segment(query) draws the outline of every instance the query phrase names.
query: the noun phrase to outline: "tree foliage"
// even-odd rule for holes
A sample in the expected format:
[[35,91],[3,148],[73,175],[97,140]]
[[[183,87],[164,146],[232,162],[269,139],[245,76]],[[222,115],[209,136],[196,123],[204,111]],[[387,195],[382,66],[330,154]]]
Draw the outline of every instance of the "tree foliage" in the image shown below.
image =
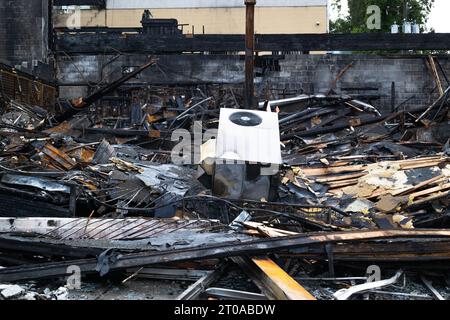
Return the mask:
[[[338,12],[342,13],[342,1],[348,1],[349,15],[344,17],[340,13],[340,17],[336,21],[332,21],[330,25],[331,32],[344,33],[373,32],[390,32],[391,26],[395,23],[401,25],[404,20],[418,23],[423,29],[435,0],[333,0],[332,5]],[[377,5],[381,10],[381,30],[369,30],[366,23],[369,16],[366,9],[372,5]]]

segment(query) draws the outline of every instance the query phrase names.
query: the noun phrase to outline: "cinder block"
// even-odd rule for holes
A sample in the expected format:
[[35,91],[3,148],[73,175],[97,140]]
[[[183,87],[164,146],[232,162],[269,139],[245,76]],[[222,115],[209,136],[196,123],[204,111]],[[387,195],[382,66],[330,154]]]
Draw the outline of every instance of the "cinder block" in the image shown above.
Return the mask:
[[7,299],[11,299],[17,297],[21,295],[25,292],[25,289],[17,285],[11,285],[7,286],[2,290],[1,290],[0,294],[3,298]]

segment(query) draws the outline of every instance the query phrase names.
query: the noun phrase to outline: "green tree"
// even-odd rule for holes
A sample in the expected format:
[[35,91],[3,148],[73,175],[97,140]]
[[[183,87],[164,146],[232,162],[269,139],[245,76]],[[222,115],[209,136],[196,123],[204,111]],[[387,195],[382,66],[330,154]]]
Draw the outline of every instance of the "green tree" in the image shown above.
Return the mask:
[[[423,30],[435,0],[333,0],[332,4],[335,9],[342,13],[342,1],[348,1],[349,15],[344,17],[341,15],[337,20],[330,22],[330,28],[331,32],[340,33],[379,32],[390,32],[390,28],[395,22],[400,25],[405,20],[418,23]],[[381,10],[381,29],[377,30],[370,30],[367,26],[367,19],[371,16],[367,12],[367,8],[372,5],[377,5]]]

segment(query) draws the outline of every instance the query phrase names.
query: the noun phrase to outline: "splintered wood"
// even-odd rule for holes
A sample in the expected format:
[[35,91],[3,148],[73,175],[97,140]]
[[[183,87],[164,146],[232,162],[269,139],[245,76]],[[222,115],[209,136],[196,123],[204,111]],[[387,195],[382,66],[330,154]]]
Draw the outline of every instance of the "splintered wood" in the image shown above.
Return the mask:
[[[383,212],[393,212],[397,209],[413,207],[448,196],[450,192],[450,169],[448,157],[438,155],[429,157],[397,161],[387,161],[370,164],[354,165],[341,165],[335,163],[323,168],[300,168],[296,167],[293,171],[299,176],[310,182],[323,184],[329,187],[328,193],[341,198],[346,195],[371,200],[377,202],[377,208]],[[421,174],[414,176],[415,170],[428,168],[432,176],[428,179],[424,179]],[[424,180],[418,182],[413,180]]]

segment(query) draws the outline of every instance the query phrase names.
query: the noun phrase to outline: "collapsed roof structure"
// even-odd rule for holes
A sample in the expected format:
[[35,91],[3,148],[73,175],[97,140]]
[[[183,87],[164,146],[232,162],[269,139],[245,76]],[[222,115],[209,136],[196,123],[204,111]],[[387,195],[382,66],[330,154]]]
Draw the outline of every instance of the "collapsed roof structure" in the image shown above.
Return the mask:
[[[314,65],[316,58],[295,56],[294,69],[316,79],[325,88],[279,90],[265,81],[273,73],[284,73],[295,85],[294,71],[286,70],[288,55],[256,56],[256,72],[262,78],[249,93],[259,102],[248,106],[248,91],[243,90],[243,76],[233,83],[199,81],[181,84],[164,71],[163,61],[191,61],[181,52],[230,51],[227,56],[199,55],[193,59],[223,63],[213,69],[229,75],[245,44],[242,36],[186,36],[171,21],[159,21],[144,13],[142,30],[106,29],[55,30],[53,52],[57,68],[54,81],[47,81],[12,66],[0,65],[1,104],[0,143],[0,299],[66,299],[124,298],[131,291],[137,299],[151,298],[277,300],[354,299],[445,299],[449,298],[450,224],[450,160],[448,56],[431,55],[391,57],[389,61],[374,56],[384,78],[391,67],[393,80],[406,64],[416,78],[427,78],[432,85],[419,92],[406,80],[380,85],[374,72],[364,84],[354,81],[356,75],[364,79],[364,60],[351,56],[356,61],[346,65],[328,64],[334,79],[325,78],[326,71]],[[256,36],[256,51],[333,50],[365,45],[351,43],[359,35],[287,35],[275,41],[273,36]],[[393,49],[448,49],[448,35],[368,35],[383,41],[367,44],[366,50],[389,43]],[[76,288],[66,281],[80,274],[91,286]],[[167,286],[151,293],[138,287],[153,282]],[[203,76],[198,63],[193,62],[189,74],[192,79]],[[370,277],[376,268],[383,270],[381,278]],[[164,84],[154,82],[151,77],[162,78],[167,75]],[[104,281],[109,282],[109,290],[100,290]],[[170,57],[160,55],[167,52],[178,53]],[[92,73],[101,78],[92,82]],[[325,44],[316,39],[332,39]],[[344,79],[354,87],[343,86]],[[405,62],[397,69],[391,65]]]

